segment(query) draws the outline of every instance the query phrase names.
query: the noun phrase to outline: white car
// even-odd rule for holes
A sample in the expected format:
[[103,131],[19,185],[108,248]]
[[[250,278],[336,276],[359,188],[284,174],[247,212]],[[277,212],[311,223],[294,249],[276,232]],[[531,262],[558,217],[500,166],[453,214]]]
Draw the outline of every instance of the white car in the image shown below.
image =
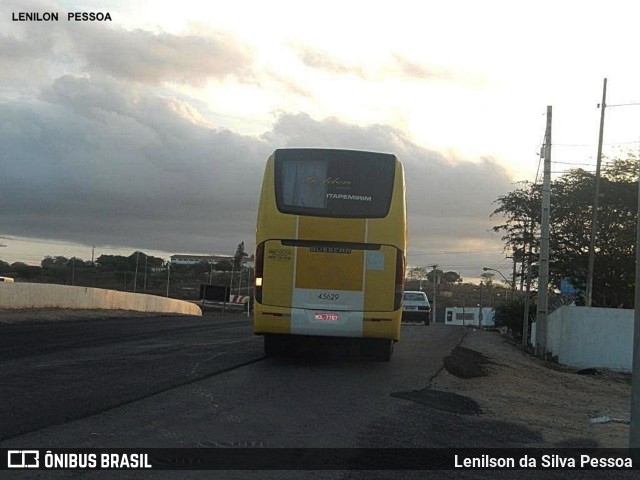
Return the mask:
[[430,321],[430,304],[425,293],[421,291],[405,291],[403,294],[403,310],[402,317],[403,321],[417,321],[426,325],[429,325]]

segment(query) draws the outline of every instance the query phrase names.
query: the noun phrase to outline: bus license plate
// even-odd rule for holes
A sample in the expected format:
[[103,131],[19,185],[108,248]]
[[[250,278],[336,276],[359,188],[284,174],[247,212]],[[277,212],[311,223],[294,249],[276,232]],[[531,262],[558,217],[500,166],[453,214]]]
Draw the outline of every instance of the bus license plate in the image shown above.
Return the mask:
[[340,316],[336,313],[315,313],[315,320],[330,321],[338,321]]

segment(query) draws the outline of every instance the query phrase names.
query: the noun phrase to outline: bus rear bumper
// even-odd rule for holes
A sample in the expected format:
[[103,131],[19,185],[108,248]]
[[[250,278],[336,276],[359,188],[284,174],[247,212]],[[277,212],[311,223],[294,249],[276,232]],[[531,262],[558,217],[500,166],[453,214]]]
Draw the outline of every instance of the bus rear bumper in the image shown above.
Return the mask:
[[253,329],[255,334],[287,334],[304,336],[366,338],[379,338],[397,341],[400,337],[401,318],[402,312],[399,310],[391,312],[333,311],[274,307],[256,304],[254,311],[254,318]]

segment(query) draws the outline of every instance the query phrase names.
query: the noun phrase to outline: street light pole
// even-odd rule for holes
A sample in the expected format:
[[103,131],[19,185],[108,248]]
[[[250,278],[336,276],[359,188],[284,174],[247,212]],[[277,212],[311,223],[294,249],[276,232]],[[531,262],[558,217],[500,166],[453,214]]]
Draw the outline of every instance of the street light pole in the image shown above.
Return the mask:
[[168,262],[167,265],[167,284],[166,293],[166,297],[169,297],[169,293],[170,277],[170,262]]
[[134,279],[134,283],[133,292],[136,293],[137,281],[138,270],[139,252],[136,252],[136,263]]
[[504,280],[511,289],[512,293],[512,301],[514,298],[514,284],[500,271],[496,269],[488,267],[483,267],[483,271],[493,271],[498,273]]
[[147,284],[147,273],[148,261],[148,257],[149,256],[145,255],[145,264],[144,283],[144,287],[143,285],[144,292],[146,292]]

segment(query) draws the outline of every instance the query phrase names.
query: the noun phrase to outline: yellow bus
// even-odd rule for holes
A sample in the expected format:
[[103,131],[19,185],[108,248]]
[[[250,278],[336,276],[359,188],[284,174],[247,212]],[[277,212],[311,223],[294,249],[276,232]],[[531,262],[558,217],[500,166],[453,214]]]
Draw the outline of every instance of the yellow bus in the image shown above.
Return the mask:
[[266,355],[276,355],[290,350],[299,337],[336,337],[359,338],[362,355],[389,361],[395,343],[400,337],[407,233],[404,174],[402,165],[395,155],[351,150],[305,148],[277,149],[267,160],[257,219],[255,269],[254,334],[263,335]]

